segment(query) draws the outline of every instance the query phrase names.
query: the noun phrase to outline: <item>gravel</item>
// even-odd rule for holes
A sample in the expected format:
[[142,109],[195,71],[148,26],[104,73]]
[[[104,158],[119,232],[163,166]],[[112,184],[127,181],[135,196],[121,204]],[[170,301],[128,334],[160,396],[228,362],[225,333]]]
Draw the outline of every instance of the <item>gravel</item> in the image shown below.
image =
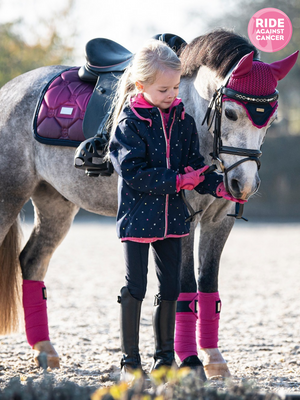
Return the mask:
[[[223,305],[220,323],[219,347],[231,371],[233,384],[240,384],[246,380],[261,392],[274,392],[279,394],[300,392],[300,270],[299,266],[300,252],[300,224],[265,224],[237,221],[223,252],[219,280],[219,289]],[[52,258],[45,281],[48,294],[48,311],[51,340],[61,357],[61,369],[48,372],[55,385],[68,381],[81,386],[96,388],[112,385],[118,380],[120,353],[117,295],[124,282],[124,272],[122,246],[116,236],[114,221],[109,218],[96,218],[95,222],[78,220],[73,225],[69,233]],[[34,365],[32,351],[26,341],[25,334],[21,332],[8,336],[0,336],[1,353],[0,366],[0,388],[5,388],[12,378],[18,377],[24,384],[31,378],[35,383],[43,380],[43,371]],[[149,370],[153,351],[153,337],[151,324],[153,297],[156,293],[156,279],[151,255],[149,269],[149,278],[147,295],[143,303],[140,338],[141,357],[145,371]],[[228,382],[220,380],[209,382],[213,388],[225,388]],[[28,237],[32,228],[31,222],[23,222],[24,239]]]

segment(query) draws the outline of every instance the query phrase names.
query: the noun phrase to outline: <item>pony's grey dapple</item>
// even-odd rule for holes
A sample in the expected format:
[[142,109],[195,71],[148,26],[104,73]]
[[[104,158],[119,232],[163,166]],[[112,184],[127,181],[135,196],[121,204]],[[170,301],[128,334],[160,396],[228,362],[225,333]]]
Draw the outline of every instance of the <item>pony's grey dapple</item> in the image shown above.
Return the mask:
[[[115,216],[117,208],[117,174],[90,179],[81,171],[74,168],[74,148],[41,144],[32,137],[32,120],[36,104],[45,85],[59,72],[66,69],[62,66],[51,66],[37,69],[22,75],[7,83],[0,91],[0,277],[0,334],[8,333],[16,328],[18,320],[17,310],[20,296],[20,266],[23,280],[43,281],[53,252],[65,237],[79,208],[107,216]],[[257,158],[268,127],[276,117],[275,111],[262,128],[256,127],[248,111],[241,102],[231,97],[232,93],[223,93],[225,101],[222,108],[221,135],[222,143],[214,150],[213,126],[208,130],[202,123],[210,100],[230,69],[244,56],[254,51],[254,57],[258,57],[256,49],[241,37],[230,32],[219,30],[197,38],[182,53],[183,73],[180,89],[180,94],[188,112],[195,118],[199,132],[201,151],[210,165],[212,152],[225,173],[227,190],[236,198],[247,199],[258,190],[259,183]],[[192,224],[190,236],[184,240],[181,285],[182,293],[214,293],[218,291],[218,272],[221,253],[234,222],[227,214],[234,214],[234,203],[207,195],[201,196],[193,191],[186,194],[189,202],[195,210],[202,210]],[[35,211],[34,229],[22,252],[18,246],[19,236],[18,216],[23,206],[31,197]],[[207,376],[229,374],[225,361],[216,347],[202,349]],[[33,347],[37,357],[42,351],[47,353],[49,367],[59,367],[59,357],[49,340],[35,343]],[[199,271],[198,286],[195,278],[193,252],[194,231],[199,221],[201,226],[199,249]],[[283,61],[273,66],[276,81],[283,78],[293,65]],[[253,157],[247,150],[254,150]],[[246,158],[248,162],[239,162]],[[213,117],[208,116],[209,123]],[[221,104],[216,103],[215,109]]]

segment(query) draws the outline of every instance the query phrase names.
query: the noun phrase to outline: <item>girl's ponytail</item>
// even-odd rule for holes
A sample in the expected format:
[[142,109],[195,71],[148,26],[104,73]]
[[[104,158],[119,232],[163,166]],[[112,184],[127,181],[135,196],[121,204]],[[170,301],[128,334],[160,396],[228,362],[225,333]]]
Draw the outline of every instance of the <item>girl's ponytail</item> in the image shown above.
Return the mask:
[[118,82],[115,96],[113,100],[112,107],[113,112],[109,128],[112,134],[115,130],[117,126],[118,122],[118,118],[125,104],[129,103],[130,98],[136,94],[135,82],[132,81],[132,76],[131,67],[128,67],[125,71],[122,76]]

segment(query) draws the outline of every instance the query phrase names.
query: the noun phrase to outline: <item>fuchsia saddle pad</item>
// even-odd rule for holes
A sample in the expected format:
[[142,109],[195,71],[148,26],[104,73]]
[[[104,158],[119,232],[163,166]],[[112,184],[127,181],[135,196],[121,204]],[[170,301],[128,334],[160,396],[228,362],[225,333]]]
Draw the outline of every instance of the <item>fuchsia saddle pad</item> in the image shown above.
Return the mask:
[[78,68],[72,68],[62,72],[51,80],[46,86],[37,105],[33,122],[33,132],[35,139],[45,144],[69,146],[77,147],[85,139],[82,128],[83,120],[87,106],[94,88],[94,84],[81,81],[78,76]]

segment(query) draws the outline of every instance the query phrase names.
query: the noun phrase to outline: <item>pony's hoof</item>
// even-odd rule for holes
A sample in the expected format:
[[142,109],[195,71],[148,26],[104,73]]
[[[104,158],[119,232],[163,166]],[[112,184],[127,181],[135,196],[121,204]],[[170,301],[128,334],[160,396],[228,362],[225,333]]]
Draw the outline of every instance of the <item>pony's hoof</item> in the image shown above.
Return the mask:
[[50,341],[42,341],[37,343],[33,346],[34,352],[34,360],[37,366],[42,367],[40,368],[47,369],[48,366],[52,369],[60,368],[59,356],[58,355],[56,351],[52,345]]
[[204,369],[207,379],[211,380],[215,380],[220,379],[229,378],[231,375],[226,363],[217,363],[215,364],[210,364],[204,365]]

